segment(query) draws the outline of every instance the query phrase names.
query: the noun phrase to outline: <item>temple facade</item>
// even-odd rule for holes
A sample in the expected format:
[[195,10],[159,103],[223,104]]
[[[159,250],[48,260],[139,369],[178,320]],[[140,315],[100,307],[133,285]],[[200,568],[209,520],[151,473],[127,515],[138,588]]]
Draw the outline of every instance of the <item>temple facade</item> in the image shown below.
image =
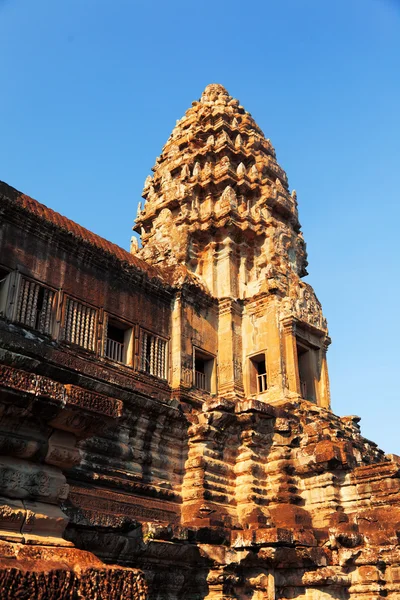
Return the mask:
[[0,196],[0,598],[146,600],[329,600],[400,599],[400,460],[361,436],[357,416],[338,417],[331,411],[327,357],[330,338],[320,304],[311,286],[301,279],[307,274],[306,250],[298,218],[296,191],[290,191],[286,174],[278,164],[274,148],[247,111],[221,85],[211,84],[177,123],[146,181],[134,228],[142,242],[133,236],[129,253],[1,182]]

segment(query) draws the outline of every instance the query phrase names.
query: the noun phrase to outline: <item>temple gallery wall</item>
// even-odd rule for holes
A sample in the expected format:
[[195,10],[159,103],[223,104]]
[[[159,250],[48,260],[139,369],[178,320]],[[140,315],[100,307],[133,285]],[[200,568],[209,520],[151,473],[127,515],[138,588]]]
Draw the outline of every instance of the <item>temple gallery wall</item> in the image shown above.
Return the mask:
[[297,198],[276,158],[275,150],[248,112],[219,84],[210,84],[177,123],[146,181],[134,228],[142,240],[132,239],[130,253],[98,236],[6,184],[0,185],[0,599],[215,600],[375,600],[400,598],[400,458],[385,453],[361,435],[358,416],[336,416],[331,408],[327,355],[330,340],[326,320],[313,289],[301,279],[307,274],[306,249],[298,219]]

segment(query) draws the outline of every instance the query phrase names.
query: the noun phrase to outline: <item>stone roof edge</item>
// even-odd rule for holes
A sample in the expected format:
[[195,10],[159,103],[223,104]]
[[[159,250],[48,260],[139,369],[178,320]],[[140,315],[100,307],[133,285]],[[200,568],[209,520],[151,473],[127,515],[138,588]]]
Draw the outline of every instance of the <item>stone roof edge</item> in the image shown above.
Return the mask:
[[35,221],[39,221],[48,229],[53,229],[69,236],[69,251],[73,250],[70,244],[72,236],[78,250],[80,246],[90,252],[94,258],[103,263],[105,258],[117,261],[122,271],[130,275],[138,276],[155,291],[162,285],[163,293],[173,293],[173,286],[164,278],[162,270],[129,253],[128,251],[98,235],[17,190],[3,181],[0,181],[0,208],[6,204],[11,208],[24,212],[27,216]]

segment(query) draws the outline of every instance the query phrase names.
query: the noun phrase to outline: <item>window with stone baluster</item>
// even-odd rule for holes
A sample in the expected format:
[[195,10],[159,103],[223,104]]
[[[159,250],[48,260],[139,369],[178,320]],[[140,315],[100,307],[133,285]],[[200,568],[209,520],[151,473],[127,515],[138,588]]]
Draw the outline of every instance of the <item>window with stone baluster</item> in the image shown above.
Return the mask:
[[78,345],[87,350],[95,351],[96,334],[97,324],[97,310],[90,306],[82,303],[67,296],[64,319],[63,341]]
[[139,362],[139,369],[144,372],[162,379],[167,379],[167,341],[160,337],[146,331],[142,330],[141,333]]
[[193,376],[193,383],[195,388],[207,392],[212,393],[216,393],[215,370],[215,357],[208,353],[198,348],[194,347],[193,352],[194,352],[193,357],[194,361],[193,365],[194,369]]
[[250,394],[255,395],[261,394],[266,392],[268,388],[268,378],[267,371],[266,354],[266,350],[256,355],[251,356],[249,361],[250,373],[249,372],[250,378],[250,390]]
[[103,351],[104,357],[115,362],[126,364],[132,367],[133,351],[133,326],[110,315],[106,314],[104,318],[104,342]]
[[15,319],[17,322],[32,328],[44,334],[51,334],[55,297],[57,292],[37,282],[21,276],[18,292],[17,305]]
[[11,276],[11,272],[7,269],[0,267],[0,316],[6,316],[7,312],[8,304],[9,304],[8,299],[10,283]]

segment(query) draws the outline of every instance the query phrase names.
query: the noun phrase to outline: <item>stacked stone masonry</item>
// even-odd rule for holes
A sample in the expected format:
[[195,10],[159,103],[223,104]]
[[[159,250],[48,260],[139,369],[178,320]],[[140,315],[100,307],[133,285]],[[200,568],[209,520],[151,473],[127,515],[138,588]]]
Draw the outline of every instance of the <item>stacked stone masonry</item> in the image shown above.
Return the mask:
[[290,192],[286,175],[277,162],[273,146],[243,107],[221,85],[211,84],[177,124],[146,181],[134,228],[141,236],[141,248],[133,237],[130,254],[1,182],[0,193],[0,599],[17,598],[66,599],[239,600],[371,600],[400,598],[400,458],[386,455],[360,433],[358,416],[338,417],[331,411],[326,353],[330,342],[325,318],[312,288],[301,279],[307,274],[306,250],[298,219],[296,192]]

